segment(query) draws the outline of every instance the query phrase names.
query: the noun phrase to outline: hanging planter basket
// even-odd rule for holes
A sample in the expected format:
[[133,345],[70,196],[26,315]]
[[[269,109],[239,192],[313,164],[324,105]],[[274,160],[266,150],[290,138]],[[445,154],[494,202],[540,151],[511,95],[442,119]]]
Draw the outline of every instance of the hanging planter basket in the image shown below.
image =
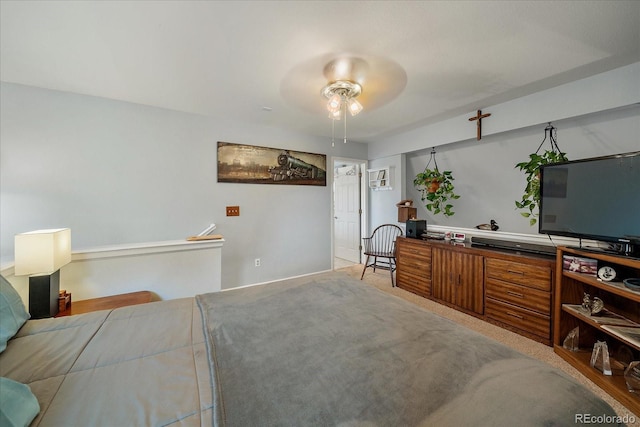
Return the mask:
[[[454,186],[452,182],[454,178],[451,171],[439,171],[435,157],[435,149],[432,149],[430,158],[423,172],[417,174],[414,180],[414,184],[421,193],[421,201],[426,202],[425,207],[435,215],[441,213],[447,217],[456,214],[453,210],[453,205],[448,202],[452,200],[461,198],[453,192]],[[434,165],[430,168],[432,161]]]
[[427,191],[429,193],[436,193],[440,186],[441,182],[441,180],[437,178],[435,178],[428,182]]
[[[530,226],[536,225],[538,215],[538,208],[540,201],[540,167],[544,165],[568,161],[566,154],[560,150],[557,144],[557,129],[549,123],[545,130],[545,137],[535,153],[529,155],[529,161],[519,163],[514,166],[524,172],[526,176],[527,182],[521,201],[515,201],[516,208],[523,211],[519,213],[524,217],[529,219]],[[547,139],[548,136],[551,148],[540,153],[542,147]]]

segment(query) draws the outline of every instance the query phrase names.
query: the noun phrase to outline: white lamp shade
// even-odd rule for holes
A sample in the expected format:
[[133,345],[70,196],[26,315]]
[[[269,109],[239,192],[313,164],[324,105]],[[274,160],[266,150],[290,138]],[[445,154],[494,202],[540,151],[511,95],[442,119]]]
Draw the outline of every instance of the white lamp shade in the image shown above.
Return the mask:
[[71,234],[68,228],[56,229],[38,230],[19,234],[15,236],[15,264],[14,268],[16,276],[25,275],[37,275],[50,274],[56,271],[71,261]]

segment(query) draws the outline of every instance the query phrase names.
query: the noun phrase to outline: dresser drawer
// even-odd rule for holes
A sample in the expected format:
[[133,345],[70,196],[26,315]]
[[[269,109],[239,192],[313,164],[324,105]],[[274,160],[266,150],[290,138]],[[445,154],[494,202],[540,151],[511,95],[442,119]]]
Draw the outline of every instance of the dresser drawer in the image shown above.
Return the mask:
[[489,298],[487,297],[485,311],[486,316],[494,320],[533,334],[546,339],[550,339],[550,317],[519,307]]
[[420,241],[415,242],[411,242],[407,239],[404,239],[397,244],[397,256],[412,258],[420,261],[430,263],[431,261],[431,248],[420,243]]
[[396,278],[398,287],[419,295],[427,297],[431,295],[431,247],[427,245],[421,240],[405,238],[398,238],[397,245],[396,259],[397,263]]
[[412,257],[402,256],[399,263],[397,267],[398,271],[406,272],[422,278],[429,279],[431,278],[431,266],[430,262],[426,262]]
[[538,290],[492,278],[487,278],[486,287],[486,297],[502,301],[547,315],[551,314],[551,296],[550,292]]
[[551,267],[525,264],[498,259],[492,258],[486,258],[486,274],[488,278],[493,278],[508,282],[514,283],[529,287],[547,291],[551,291]]
[[412,274],[411,272],[406,272],[402,270],[397,270],[396,275],[396,282],[398,287],[400,288],[424,297],[429,297],[431,294],[431,283],[430,279]]

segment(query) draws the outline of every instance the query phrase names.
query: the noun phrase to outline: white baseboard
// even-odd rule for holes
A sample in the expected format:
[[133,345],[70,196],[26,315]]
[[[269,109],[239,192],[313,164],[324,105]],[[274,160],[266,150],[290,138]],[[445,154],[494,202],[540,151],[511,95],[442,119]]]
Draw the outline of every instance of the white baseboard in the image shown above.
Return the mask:
[[322,271],[308,273],[300,275],[277,279],[269,281],[262,282],[245,285],[220,290],[223,291],[222,292],[258,286],[264,285],[272,283],[305,277],[328,272],[333,270],[324,270]]

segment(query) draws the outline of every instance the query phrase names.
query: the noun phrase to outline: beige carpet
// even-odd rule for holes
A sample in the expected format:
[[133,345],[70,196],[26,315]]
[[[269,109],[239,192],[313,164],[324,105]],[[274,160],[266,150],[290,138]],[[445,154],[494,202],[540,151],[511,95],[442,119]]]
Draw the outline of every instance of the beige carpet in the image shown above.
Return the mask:
[[[610,404],[618,414],[633,422],[628,423],[629,426],[640,427],[640,418],[584,376],[578,371],[554,353],[552,348],[516,334],[476,318],[421,297],[396,287],[392,288],[388,271],[378,270],[374,273],[370,267],[366,272],[363,281],[383,291],[409,301],[443,317],[447,318],[504,344],[523,353],[548,363],[564,371],[597,394]],[[360,264],[340,268],[339,270],[359,279],[364,267]]]

